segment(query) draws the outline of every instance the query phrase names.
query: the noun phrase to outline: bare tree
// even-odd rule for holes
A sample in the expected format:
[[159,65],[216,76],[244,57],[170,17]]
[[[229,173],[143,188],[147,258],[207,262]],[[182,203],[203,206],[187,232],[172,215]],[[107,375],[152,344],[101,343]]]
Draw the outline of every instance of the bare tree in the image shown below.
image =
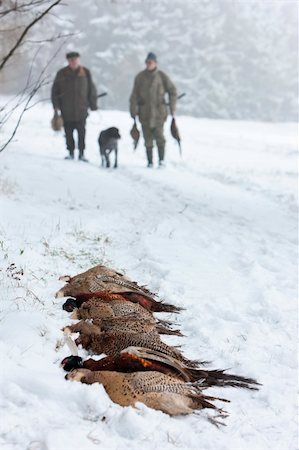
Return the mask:
[[[33,31],[37,30],[37,25],[52,15],[52,11],[62,3],[62,0],[0,0],[0,38],[5,43],[0,54],[0,76],[2,83],[2,87],[6,83],[18,69],[28,73],[24,85],[6,104],[0,106],[0,132],[3,127],[12,118],[13,114],[17,113],[17,118],[14,123],[13,129],[3,143],[0,142],[0,153],[4,150],[14,137],[21,122],[23,116],[26,111],[33,106],[33,99],[38,91],[44,86],[49,83],[49,79],[47,75],[47,69],[71,33],[64,33],[58,34],[55,32],[53,36],[46,36],[44,32],[41,39],[35,40]],[[57,39],[63,39],[60,45],[54,52],[39,71],[37,75],[33,73],[33,68],[36,64],[37,58],[41,48],[41,44],[57,41]],[[32,52],[32,46],[37,44],[39,47],[37,51]],[[30,54],[34,57],[27,57],[30,48]],[[22,64],[18,64],[21,59]]]
[[[18,47],[21,45],[29,31],[34,25],[50,12],[53,8],[59,4],[63,0],[57,0],[51,4],[48,8],[44,10],[33,19],[25,28],[22,32],[13,46],[9,51],[8,54],[3,57],[0,66],[0,70],[2,70],[6,63],[12,56]],[[4,17],[8,14],[18,12],[24,12],[28,11],[28,8],[32,8],[45,3],[44,1],[40,0],[35,0],[37,1],[32,0],[28,4],[18,5],[19,2],[15,1],[13,3],[13,8],[7,9],[6,11],[0,12],[0,16]]]

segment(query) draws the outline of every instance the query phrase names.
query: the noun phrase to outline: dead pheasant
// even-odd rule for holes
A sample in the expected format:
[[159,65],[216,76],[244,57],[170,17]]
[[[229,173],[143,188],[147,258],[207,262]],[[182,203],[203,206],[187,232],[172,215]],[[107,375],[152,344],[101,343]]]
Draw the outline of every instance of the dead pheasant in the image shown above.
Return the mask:
[[162,411],[172,416],[183,414],[189,414],[196,410],[208,408],[218,411],[223,417],[225,412],[210,402],[217,400],[228,402],[228,400],[216,397],[207,396],[203,394],[199,383],[185,383],[171,376],[155,371],[127,373],[123,373],[114,371],[91,371],[87,369],[76,369],[66,375],[66,379],[76,381],[80,381],[87,384],[102,383],[111,400],[122,406],[134,406],[136,402],[141,402],[151,408]]
[[103,353],[110,356],[115,356],[124,349],[131,346],[147,348],[151,350],[158,351],[182,362],[187,366],[193,368],[198,367],[199,364],[203,364],[205,362],[192,361],[185,358],[178,349],[170,346],[161,341],[159,334],[155,330],[143,332],[121,331],[114,331],[102,332],[98,326],[85,321],[81,321],[76,324],[65,327],[63,330],[65,334],[79,332],[80,336],[75,341],[77,345],[81,344],[83,348],[91,351],[96,354],[101,354]]
[[129,373],[140,371],[157,371],[174,377],[183,381],[190,382],[200,381],[202,388],[213,386],[231,386],[257,390],[258,383],[253,379],[226,373],[222,370],[214,370],[190,369],[180,361],[177,360],[160,352],[138,347],[130,347],[123,350],[116,356],[108,356],[99,360],[88,359],[84,361],[78,356],[70,356],[63,359],[61,365],[67,372],[76,368],[83,368],[95,371],[100,371],[105,370]]
[[[115,324],[117,323],[115,319],[118,319],[118,324],[122,326],[123,331],[127,324],[127,328],[132,329],[132,326],[139,327],[139,331],[142,331],[142,324],[150,324],[155,327],[160,334],[164,334],[182,336],[182,333],[178,330],[171,329],[168,322],[157,320],[153,317],[152,313],[147,310],[138,304],[132,303],[125,300],[120,296],[114,295],[115,300],[102,300],[93,298],[84,303],[78,308],[74,309],[71,318],[74,319],[98,319],[102,321],[109,320]],[[67,309],[70,310],[70,306],[76,305],[76,301],[70,298],[66,303],[68,302]]]
[[68,283],[55,294],[57,298],[69,296],[73,297],[81,304],[92,297],[102,298],[104,293],[119,294],[129,301],[141,304],[142,306],[151,311],[160,312],[178,312],[182,309],[173,305],[161,302],[154,299],[155,295],[143,286],[140,286],[135,282],[120,273],[101,265],[99,265],[83,273],[77,275],[73,277],[67,276],[60,277],[59,279]]
[[179,132],[178,127],[177,127],[175,118],[173,117],[171,122],[171,126],[170,131],[171,129],[171,134],[173,137],[178,143],[179,148],[180,156],[182,156],[181,141]]
[[102,332],[118,331],[120,332],[143,333],[148,333],[159,336],[159,334],[166,335],[171,335],[182,336],[179,330],[172,330],[168,328],[165,325],[158,323],[153,319],[150,321],[146,320],[142,320],[136,317],[132,316],[125,316],[123,317],[117,317],[105,319],[93,319],[91,323],[97,327]]
[[136,121],[134,118],[134,123],[132,129],[130,130],[130,134],[133,139],[134,150],[136,150],[139,140],[140,136],[140,132],[137,127]]
[[104,293],[102,298],[95,298],[93,297],[80,304],[79,300],[72,299],[68,299],[63,306],[63,309],[67,310],[68,312],[73,311],[72,318],[76,319],[103,318],[120,317],[130,314],[134,314],[142,319],[150,320],[153,319],[152,313],[138,304],[126,301],[121,295]]

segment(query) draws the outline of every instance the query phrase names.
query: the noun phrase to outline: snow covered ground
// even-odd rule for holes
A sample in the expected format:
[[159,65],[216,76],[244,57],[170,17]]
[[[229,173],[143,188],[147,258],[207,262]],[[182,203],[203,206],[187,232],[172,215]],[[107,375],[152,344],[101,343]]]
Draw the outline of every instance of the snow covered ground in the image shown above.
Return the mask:
[[[48,104],[28,110],[15,141],[1,154],[0,179],[1,222],[0,226],[1,278],[0,302],[1,394],[0,448],[4,450],[51,450],[136,449],[267,450],[295,450],[297,446],[297,243],[297,219],[296,206],[297,156],[296,125],[215,121],[179,116],[178,123],[182,136],[183,160],[179,157],[177,145],[170,136],[167,122],[167,168],[146,169],[143,144],[133,153],[129,130],[132,124],[128,114],[115,111],[93,112],[87,121],[87,155],[91,164],[65,160],[63,135],[48,129],[52,111]],[[176,319],[186,338],[167,337],[163,340],[176,345],[182,343],[185,356],[212,361],[211,368],[230,368],[231,372],[253,377],[263,384],[259,392],[217,388],[206,391],[231,400],[225,407],[229,414],[225,427],[217,428],[206,420],[207,413],[174,418],[140,405],[138,409],[120,407],[112,403],[101,386],[67,382],[58,363],[70,352],[62,343],[61,328],[71,322],[66,312],[61,309],[62,300],[53,297],[62,284],[57,277],[66,274],[74,275],[98,263],[103,263],[124,272],[130,277],[156,291],[167,301],[186,308]],[[109,126],[119,126],[123,138],[119,144],[119,169],[101,170],[96,140],[99,131]]]

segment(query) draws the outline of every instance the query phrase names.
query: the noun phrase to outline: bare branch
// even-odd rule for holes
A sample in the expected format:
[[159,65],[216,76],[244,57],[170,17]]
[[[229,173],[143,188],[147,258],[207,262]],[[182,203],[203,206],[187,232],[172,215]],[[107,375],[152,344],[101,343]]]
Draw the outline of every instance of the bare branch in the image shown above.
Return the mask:
[[[37,100],[36,102],[29,106],[28,106],[27,110],[28,110],[35,107],[38,104],[45,102],[49,102],[51,100],[49,96],[48,98],[45,98]],[[47,85],[51,83],[51,81],[49,81],[45,83],[44,82],[43,86]]]
[[26,102],[25,106],[22,111],[19,117],[16,125],[10,137],[2,147],[0,147],[0,152],[2,152],[8,145],[11,142],[15,135],[22,119],[23,115],[24,115],[31,100],[37,91],[35,88],[30,94]]
[[80,33],[71,33],[61,34],[59,33],[58,35],[50,37],[51,38],[40,40],[27,40],[22,43],[22,45],[25,44],[29,43],[32,44],[39,44],[49,42],[53,42],[60,39],[65,38],[76,36],[76,35]]
[[[0,17],[3,17],[11,13],[22,13],[27,12],[31,10],[35,7],[40,5],[44,3],[44,0],[31,0],[29,3],[19,4],[17,2],[9,8],[3,11],[0,11]],[[1,2],[0,5],[1,7]]]
[[24,30],[18,39],[16,43],[10,50],[8,54],[3,58],[1,63],[0,66],[0,71],[2,70],[6,63],[12,56],[23,40],[26,35],[32,27],[46,15],[50,12],[49,11],[59,4],[63,0],[56,0],[53,4],[49,6],[46,10],[36,17]]
[[17,101],[16,105],[4,116],[4,120],[1,121],[2,124],[6,122],[10,118],[14,111],[20,107],[23,102],[24,104],[13,131],[10,136],[7,140],[0,148],[0,153],[6,148],[13,139],[19,127],[24,114],[35,105],[30,105],[31,100],[36,94],[40,88],[49,84],[50,82],[48,78],[45,74],[47,69],[52,62],[65,44],[68,38],[63,41],[47,63],[43,68],[40,73],[36,81],[32,83],[29,81],[32,75],[32,71],[34,60],[35,60],[40,49],[37,50],[31,64],[29,71],[25,88],[21,92]]

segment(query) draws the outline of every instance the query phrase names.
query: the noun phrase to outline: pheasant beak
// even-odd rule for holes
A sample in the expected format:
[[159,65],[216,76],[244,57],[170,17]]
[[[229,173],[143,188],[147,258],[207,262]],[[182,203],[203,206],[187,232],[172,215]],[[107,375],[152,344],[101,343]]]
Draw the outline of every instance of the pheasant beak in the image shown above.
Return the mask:
[[71,276],[67,275],[59,277],[59,281],[63,281],[68,282],[71,280]]
[[76,381],[80,381],[91,371],[87,369],[75,369],[73,370],[65,376],[66,381],[67,380]]
[[67,326],[62,329],[62,330],[65,335],[71,335],[72,333],[72,332],[69,326]]
[[60,290],[56,292],[55,297],[56,298],[61,298],[65,296],[64,293],[64,288],[61,288]]

